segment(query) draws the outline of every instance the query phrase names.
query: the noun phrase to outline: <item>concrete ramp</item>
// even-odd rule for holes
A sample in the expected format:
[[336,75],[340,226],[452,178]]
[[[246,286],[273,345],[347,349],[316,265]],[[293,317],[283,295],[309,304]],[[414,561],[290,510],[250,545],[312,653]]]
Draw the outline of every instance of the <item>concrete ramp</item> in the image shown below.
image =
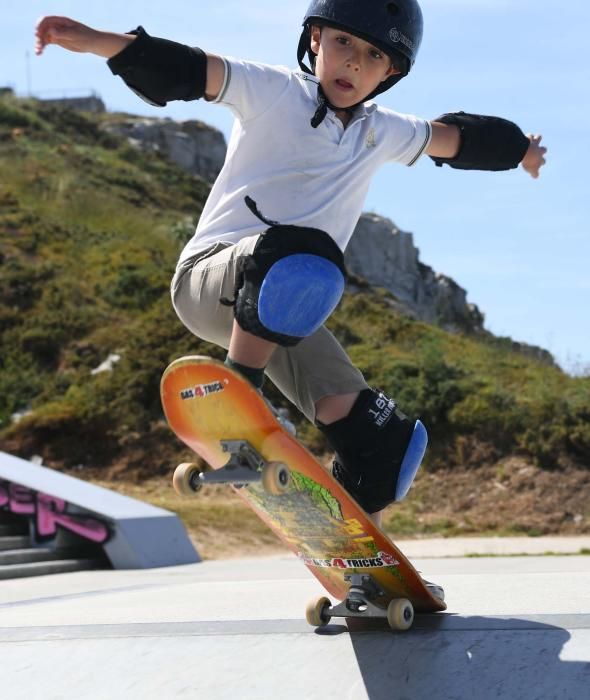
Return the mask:
[[[169,566],[199,562],[199,557],[178,517],[173,513],[13,456],[0,451],[0,516],[27,520],[31,541],[39,548],[67,548],[85,542],[101,550],[114,568],[126,569]],[[24,543],[16,542],[18,548]]]
[[62,698],[146,700],[152,698],[211,697],[217,699],[392,699],[541,699],[580,700],[587,697],[590,683],[590,556],[413,560],[426,577],[445,586],[450,612],[419,617],[409,633],[392,633],[382,623],[336,622],[317,632],[303,621],[306,601],[322,592],[317,582],[293,556],[268,559],[214,562],[149,571],[114,571],[86,572],[15,582],[0,582],[0,663],[4,685],[12,699]]

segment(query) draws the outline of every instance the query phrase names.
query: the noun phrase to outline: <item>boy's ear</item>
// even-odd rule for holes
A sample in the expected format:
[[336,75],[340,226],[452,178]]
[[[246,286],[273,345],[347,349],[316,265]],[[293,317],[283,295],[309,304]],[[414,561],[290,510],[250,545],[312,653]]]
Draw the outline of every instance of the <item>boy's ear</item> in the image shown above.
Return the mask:
[[402,72],[394,66],[390,64],[390,66],[381,82],[383,82],[387,80],[391,77],[395,75],[398,75]]
[[310,39],[311,49],[313,53],[317,55],[319,51],[321,39],[321,27],[312,25],[310,28]]

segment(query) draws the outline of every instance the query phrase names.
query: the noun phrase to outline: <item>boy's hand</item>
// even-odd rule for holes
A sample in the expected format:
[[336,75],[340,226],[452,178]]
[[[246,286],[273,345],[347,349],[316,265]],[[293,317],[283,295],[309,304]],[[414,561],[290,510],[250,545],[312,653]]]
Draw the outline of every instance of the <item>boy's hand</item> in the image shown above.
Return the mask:
[[531,143],[528,150],[522,162],[522,166],[534,179],[538,179],[540,169],[546,162],[544,155],[548,152],[545,147],[539,146],[543,136],[539,135],[526,134]]
[[40,56],[48,44],[55,44],[74,52],[91,52],[93,40],[96,38],[97,32],[89,27],[66,17],[49,16],[41,18],[37,24],[35,34],[36,39],[35,46],[35,53]]
[[35,34],[36,38],[35,51],[37,55],[41,55],[48,44],[55,44],[70,51],[90,53],[109,59],[123,50],[136,38],[134,35],[113,33],[96,30],[74,20],[64,17],[50,16],[41,18],[37,25]]

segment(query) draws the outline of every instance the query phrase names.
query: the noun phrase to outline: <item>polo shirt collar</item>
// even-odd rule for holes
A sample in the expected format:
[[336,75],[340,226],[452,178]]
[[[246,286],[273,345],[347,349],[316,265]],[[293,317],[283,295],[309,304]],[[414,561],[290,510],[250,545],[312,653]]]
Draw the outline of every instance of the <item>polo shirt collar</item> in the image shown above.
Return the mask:
[[[297,70],[293,72],[300,80],[303,88],[308,97],[317,105],[317,89],[319,82],[315,76],[301,71]],[[353,120],[356,121],[372,115],[377,109],[378,105],[372,101],[367,101],[357,106],[353,116]]]

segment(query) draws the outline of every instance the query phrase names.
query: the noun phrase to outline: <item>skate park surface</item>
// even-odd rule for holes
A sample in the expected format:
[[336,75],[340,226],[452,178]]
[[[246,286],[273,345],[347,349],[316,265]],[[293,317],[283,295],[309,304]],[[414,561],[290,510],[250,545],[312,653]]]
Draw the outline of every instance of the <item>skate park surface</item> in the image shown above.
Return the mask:
[[489,698],[582,700],[590,687],[590,557],[575,553],[590,550],[590,538],[451,539],[398,543],[424,577],[445,587],[448,612],[417,617],[412,630],[394,634],[382,621],[334,620],[318,631],[308,625],[304,617],[307,600],[325,593],[317,581],[295,557],[287,553],[269,558],[223,560],[149,570],[104,570],[0,581],[0,670],[4,697],[19,700],[194,698],[199,697],[245,699],[281,698],[420,699]]

